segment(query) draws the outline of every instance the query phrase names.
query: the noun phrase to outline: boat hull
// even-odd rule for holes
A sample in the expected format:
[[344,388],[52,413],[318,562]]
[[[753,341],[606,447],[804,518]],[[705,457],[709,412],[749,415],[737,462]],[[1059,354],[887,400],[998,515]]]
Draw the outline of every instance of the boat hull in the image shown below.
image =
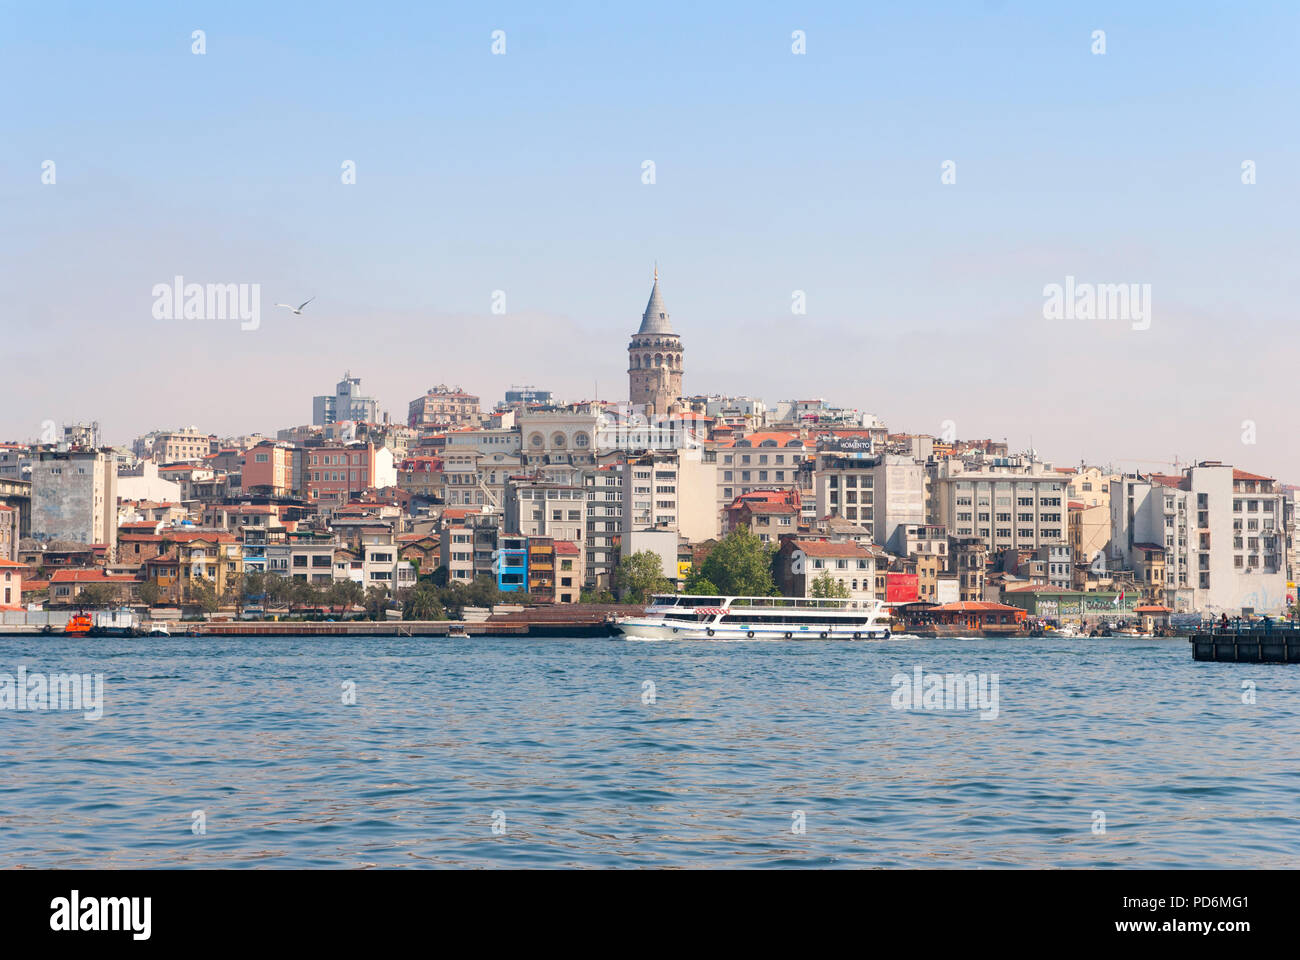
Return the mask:
[[844,627],[828,626],[719,624],[714,626],[667,622],[654,618],[633,618],[615,623],[615,630],[627,640],[692,640],[729,641],[841,640],[881,640],[890,638],[891,632],[888,627]]

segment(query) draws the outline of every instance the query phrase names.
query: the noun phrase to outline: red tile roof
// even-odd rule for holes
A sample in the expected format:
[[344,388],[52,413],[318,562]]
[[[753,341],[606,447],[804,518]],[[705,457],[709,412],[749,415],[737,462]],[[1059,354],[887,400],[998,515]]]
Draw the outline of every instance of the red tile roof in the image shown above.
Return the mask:
[[136,577],[124,575],[108,575],[102,569],[90,570],[58,570],[53,573],[50,582],[54,583],[67,582],[96,582],[119,583],[131,583],[136,581]]
[[769,440],[775,441],[778,446],[783,446],[792,440],[799,440],[800,434],[796,431],[761,431],[753,433],[741,438],[730,439],[723,442],[723,446],[733,446],[743,440],[751,446],[756,447]]
[[1022,608],[1008,605],[984,601],[962,601],[958,602],[945,604],[934,607],[928,612],[932,613],[941,612],[1016,612],[1023,613]]
[[1233,469],[1233,481],[1241,480],[1256,481],[1270,481],[1275,478],[1260,475],[1236,469]]
[[581,552],[577,544],[571,541],[557,540],[554,544],[556,554],[561,555],[578,556]]

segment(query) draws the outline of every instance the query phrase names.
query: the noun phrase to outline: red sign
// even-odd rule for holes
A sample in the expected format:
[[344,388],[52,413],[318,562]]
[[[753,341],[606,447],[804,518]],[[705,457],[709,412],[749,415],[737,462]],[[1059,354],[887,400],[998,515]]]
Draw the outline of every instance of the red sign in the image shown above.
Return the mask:
[[886,576],[886,602],[890,604],[916,602],[919,598],[919,592],[918,575],[902,573],[888,572]]

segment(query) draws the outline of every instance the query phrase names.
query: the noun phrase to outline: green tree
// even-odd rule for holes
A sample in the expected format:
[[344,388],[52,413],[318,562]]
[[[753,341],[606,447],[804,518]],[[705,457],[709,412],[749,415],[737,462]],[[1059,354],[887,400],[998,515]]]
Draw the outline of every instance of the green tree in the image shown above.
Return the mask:
[[402,614],[404,620],[428,621],[445,619],[445,612],[436,588],[425,584],[421,584],[403,591],[402,604]]
[[501,592],[496,582],[492,577],[484,575],[475,578],[468,590],[469,605],[489,608],[500,602]]
[[689,575],[684,585],[684,592],[700,596],[718,595],[722,593],[715,584],[700,572],[696,570]]
[[772,574],[772,565],[775,552],[746,527],[740,526],[719,541],[699,567],[700,578],[716,586],[716,592],[722,595],[745,596],[769,596],[777,593]]
[[345,612],[349,612],[352,607],[365,605],[365,591],[359,582],[352,580],[340,580],[333,583],[328,589],[329,602],[332,606],[343,607]]
[[162,590],[156,580],[145,580],[138,588],[138,595],[141,602],[151,607],[158,605],[162,600]]
[[215,587],[211,582],[204,578],[195,578],[190,584],[190,599],[206,613],[212,613],[218,609],[219,603]]
[[106,607],[117,603],[118,594],[117,589],[108,584],[101,584],[91,583],[82,588],[77,595],[77,603],[85,607]]
[[368,619],[377,621],[385,619],[388,606],[389,591],[386,586],[375,585],[368,588],[365,593],[364,603]]
[[849,591],[843,582],[831,576],[829,571],[824,570],[821,574],[814,578],[810,585],[811,596],[815,598],[826,598],[847,599],[850,595]]
[[264,582],[266,599],[269,602],[277,605],[282,604],[289,600],[293,589],[293,581],[277,574],[271,574],[266,577]]
[[622,557],[615,571],[615,582],[623,601],[630,603],[643,603],[653,593],[671,592],[672,584],[662,573],[662,562],[660,556],[653,551],[645,550]]

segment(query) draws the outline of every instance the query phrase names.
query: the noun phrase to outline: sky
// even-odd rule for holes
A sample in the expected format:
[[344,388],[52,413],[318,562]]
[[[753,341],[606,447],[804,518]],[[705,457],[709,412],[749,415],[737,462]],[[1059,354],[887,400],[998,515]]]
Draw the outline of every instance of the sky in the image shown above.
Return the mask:
[[[311,401],[348,371],[400,421],[408,402],[435,384],[461,385],[492,406],[512,384],[534,384],[566,400],[627,398],[626,347],[645,306],[656,261],[666,305],[685,346],[684,391],[789,399],[822,398],[879,415],[893,430],[1003,439],[1060,463],[1111,463],[1123,469],[1171,470],[1173,460],[1216,459],[1300,483],[1289,394],[1297,359],[1300,4],[955,2],[913,3],[254,3],[0,2],[0,440],[37,439],[43,421],[99,420],[107,442],[123,443],[148,430],[194,424],[223,436],[274,430],[310,421]],[[156,317],[154,287],[178,276],[193,284],[260,284],[261,326],[245,331],[236,319]],[[1082,283],[1151,285],[1148,318],[1045,317],[1046,286]],[[316,298],[299,317],[271,305]],[[493,31],[504,31],[505,54],[493,54]]]

